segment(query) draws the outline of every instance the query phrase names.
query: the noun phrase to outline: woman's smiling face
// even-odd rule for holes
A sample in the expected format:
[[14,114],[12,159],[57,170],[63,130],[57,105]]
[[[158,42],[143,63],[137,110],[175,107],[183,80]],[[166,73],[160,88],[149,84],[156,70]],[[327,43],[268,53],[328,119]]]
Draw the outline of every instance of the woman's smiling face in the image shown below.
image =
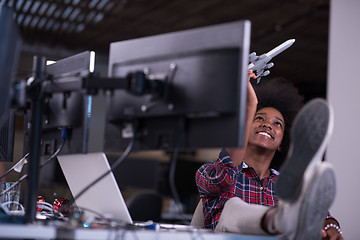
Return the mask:
[[279,111],[274,108],[270,107],[264,107],[266,108],[259,109],[256,113],[251,127],[249,139],[249,144],[257,145],[258,146],[270,150],[277,150],[281,145],[284,134],[285,127],[285,123],[284,119],[282,115]]

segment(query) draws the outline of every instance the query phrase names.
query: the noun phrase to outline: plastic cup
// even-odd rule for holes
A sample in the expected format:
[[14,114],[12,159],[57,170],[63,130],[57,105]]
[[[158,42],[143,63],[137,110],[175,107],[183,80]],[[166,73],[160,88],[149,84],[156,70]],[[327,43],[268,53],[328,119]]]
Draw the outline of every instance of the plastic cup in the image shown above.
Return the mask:
[[[15,182],[0,182],[0,205],[3,210],[15,211],[18,210],[20,203],[19,205],[20,195],[20,184],[8,190],[14,183]],[[4,193],[2,192],[7,191]]]

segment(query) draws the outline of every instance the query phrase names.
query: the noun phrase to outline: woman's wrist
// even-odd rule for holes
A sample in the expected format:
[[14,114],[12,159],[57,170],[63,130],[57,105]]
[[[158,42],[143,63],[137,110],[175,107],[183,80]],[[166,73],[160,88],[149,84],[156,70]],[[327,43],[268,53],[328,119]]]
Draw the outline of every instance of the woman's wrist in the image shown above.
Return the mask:
[[342,237],[342,233],[341,229],[337,224],[333,223],[328,223],[330,224],[325,225],[323,229],[324,229],[325,232],[330,229],[332,228],[335,229]]

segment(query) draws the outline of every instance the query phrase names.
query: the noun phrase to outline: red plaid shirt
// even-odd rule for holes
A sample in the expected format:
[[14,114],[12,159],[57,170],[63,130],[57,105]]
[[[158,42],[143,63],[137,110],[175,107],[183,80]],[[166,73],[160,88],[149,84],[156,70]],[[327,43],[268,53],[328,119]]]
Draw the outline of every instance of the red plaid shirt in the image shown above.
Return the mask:
[[277,204],[278,200],[274,193],[273,187],[279,173],[272,168],[270,176],[261,180],[252,167],[248,167],[245,163],[237,167],[235,167],[227,152],[223,149],[220,153],[217,161],[206,163],[200,167],[196,173],[196,182],[199,192],[204,204],[204,215],[205,219],[204,223],[204,227],[210,229],[215,229],[217,223],[225,203],[229,199],[235,196],[240,198],[247,203],[268,206],[272,206]]

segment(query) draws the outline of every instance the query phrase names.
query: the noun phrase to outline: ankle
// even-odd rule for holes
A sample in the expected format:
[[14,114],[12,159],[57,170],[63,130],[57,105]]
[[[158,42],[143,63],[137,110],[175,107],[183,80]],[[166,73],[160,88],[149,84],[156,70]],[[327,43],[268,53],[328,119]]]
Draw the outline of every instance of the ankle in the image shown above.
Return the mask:
[[276,235],[280,233],[276,230],[276,229],[274,225],[274,220],[273,222],[274,216],[274,214],[276,211],[275,207],[271,207],[263,216],[261,220],[261,228],[267,233],[271,235]]

